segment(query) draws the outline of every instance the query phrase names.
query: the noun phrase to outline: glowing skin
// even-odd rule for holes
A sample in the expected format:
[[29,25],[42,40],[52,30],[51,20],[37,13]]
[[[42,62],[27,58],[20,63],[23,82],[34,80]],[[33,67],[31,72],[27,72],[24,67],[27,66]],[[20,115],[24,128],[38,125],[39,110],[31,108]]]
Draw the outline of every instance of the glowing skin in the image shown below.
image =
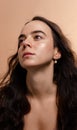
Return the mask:
[[[32,21],[24,26],[24,28],[23,28],[19,37],[19,41],[20,43],[18,51],[19,63],[20,61],[21,66],[27,69],[29,67],[31,67],[43,65],[54,61],[52,60],[54,57],[55,52],[56,48],[55,50],[53,43],[53,39],[51,30],[46,24],[42,22],[37,20],[38,21]],[[33,54],[30,54],[31,53]]]
[[31,106],[31,110],[30,113],[25,116],[24,117],[25,127],[24,125],[24,130],[56,130],[57,111],[56,100],[56,90],[57,86],[55,85],[53,81],[54,67],[54,62],[53,58],[55,59],[59,59],[61,55],[60,54],[58,50],[58,48],[54,48],[52,33],[50,28],[44,23],[40,21],[36,20],[37,21],[32,21],[24,26],[19,37],[19,41],[18,56],[21,66],[27,70],[26,81],[27,86],[30,93],[29,94],[27,97]]

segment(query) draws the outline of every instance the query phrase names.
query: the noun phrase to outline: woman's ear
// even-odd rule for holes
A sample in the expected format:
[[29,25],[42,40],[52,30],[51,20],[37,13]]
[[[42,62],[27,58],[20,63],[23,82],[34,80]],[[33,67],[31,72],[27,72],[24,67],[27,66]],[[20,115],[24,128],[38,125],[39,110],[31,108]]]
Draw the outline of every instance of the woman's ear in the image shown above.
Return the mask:
[[54,49],[54,54],[53,59],[56,60],[60,59],[61,57],[61,53],[57,47]]

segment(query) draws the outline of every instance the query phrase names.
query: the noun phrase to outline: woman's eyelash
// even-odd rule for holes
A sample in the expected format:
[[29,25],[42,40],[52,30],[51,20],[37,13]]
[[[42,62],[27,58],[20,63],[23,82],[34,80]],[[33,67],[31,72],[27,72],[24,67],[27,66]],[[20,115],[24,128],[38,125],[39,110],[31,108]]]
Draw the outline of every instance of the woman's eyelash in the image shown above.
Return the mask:
[[19,48],[21,44],[25,39],[26,38],[21,38],[19,39],[18,40],[18,48]]
[[40,40],[38,39],[42,39],[42,36],[38,35],[35,35],[34,38]]
[[19,43],[21,43],[26,39],[24,38],[20,38],[19,41]]
[[19,39],[19,43],[23,42],[25,40],[23,39]]

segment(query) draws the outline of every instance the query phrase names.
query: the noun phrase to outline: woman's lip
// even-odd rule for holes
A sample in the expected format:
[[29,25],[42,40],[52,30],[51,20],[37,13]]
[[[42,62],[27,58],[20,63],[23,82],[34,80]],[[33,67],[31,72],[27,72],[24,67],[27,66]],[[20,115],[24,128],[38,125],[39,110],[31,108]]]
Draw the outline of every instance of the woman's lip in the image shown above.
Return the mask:
[[23,54],[23,58],[25,56],[34,55],[36,54],[29,52],[27,52]]

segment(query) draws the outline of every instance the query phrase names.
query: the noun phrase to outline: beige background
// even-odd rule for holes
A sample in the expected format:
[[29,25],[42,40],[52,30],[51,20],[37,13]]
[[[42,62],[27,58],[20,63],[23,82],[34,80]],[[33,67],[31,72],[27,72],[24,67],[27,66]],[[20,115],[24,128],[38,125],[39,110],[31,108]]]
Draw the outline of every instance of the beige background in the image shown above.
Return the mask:
[[17,43],[17,38],[21,30],[21,29],[26,21],[30,19],[35,15],[40,15],[44,16],[57,23],[61,27],[64,32],[64,33],[72,42],[72,47],[77,53],[77,0],[0,0],[0,76],[6,71],[7,67],[7,58],[16,51]]

